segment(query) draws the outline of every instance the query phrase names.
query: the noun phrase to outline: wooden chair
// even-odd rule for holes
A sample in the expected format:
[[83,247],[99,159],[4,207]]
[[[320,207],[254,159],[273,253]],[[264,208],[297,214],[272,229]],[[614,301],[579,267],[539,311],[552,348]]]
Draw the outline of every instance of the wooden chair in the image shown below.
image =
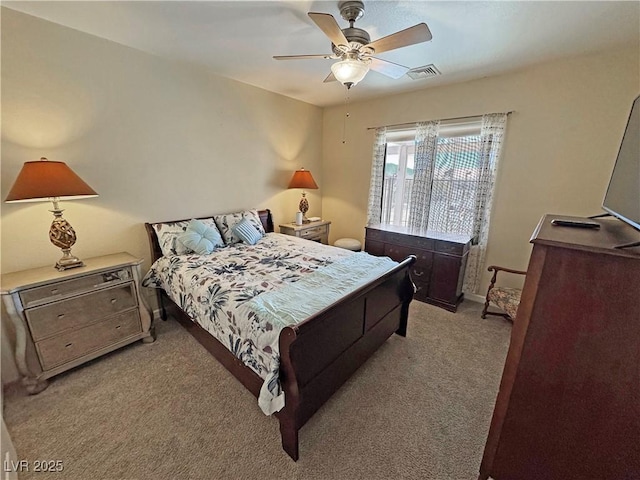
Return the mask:
[[[488,267],[488,271],[494,271],[486,296],[486,299],[481,318],[486,318],[486,315],[492,315],[501,316],[513,322],[515,320],[517,311],[521,296],[522,290],[517,288],[496,286],[497,276],[500,271],[512,274],[526,275],[526,271],[516,270],[493,265]],[[504,311],[505,313],[488,311],[490,303]]]

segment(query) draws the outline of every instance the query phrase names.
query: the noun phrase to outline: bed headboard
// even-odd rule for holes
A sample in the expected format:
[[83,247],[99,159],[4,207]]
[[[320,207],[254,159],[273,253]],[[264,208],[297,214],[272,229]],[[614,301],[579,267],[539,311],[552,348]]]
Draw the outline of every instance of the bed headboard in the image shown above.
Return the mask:
[[[148,235],[151,253],[151,263],[162,257],[162,253],[156,233],[151,223],[145,223],[145,227]],[[271,212],[268,208],[264,210],[257,210],[262,224],[266,232],[274,232],[274,226]],[[191,218],[174,220],[155,222],[154,223],[172,223],[191,220]],[[211,218],[213,215],[205,217],[197,217],[198,219],[207,218]]]

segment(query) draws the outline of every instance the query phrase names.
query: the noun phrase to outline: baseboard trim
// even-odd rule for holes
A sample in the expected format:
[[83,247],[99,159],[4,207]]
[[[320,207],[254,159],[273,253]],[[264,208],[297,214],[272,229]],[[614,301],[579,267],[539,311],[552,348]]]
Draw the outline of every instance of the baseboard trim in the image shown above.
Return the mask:
[[468,300],[478,303],[484,304],[486,299],[484,296],[482,296],[475,294],[469,293],[465,293],[464,296],[465,299]]

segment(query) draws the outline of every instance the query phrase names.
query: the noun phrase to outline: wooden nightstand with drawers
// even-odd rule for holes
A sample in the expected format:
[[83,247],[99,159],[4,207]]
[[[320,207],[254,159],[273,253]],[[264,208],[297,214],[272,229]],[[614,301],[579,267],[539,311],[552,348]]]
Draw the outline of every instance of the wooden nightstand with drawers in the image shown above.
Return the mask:
[[324,244],[328,244],[329,230],[331,222],[329,221],[316,221],[307,223],[301,225],[297,225],[294,223],[283,224],[279,225],[280,233],[319,242]]
[[32,394],[42,391],[48,384],[47,379],[102,355],[141,339],[147,344],[155,340],[151,314],[144,305],[140,293],[140,265],[143,261],[125,253],[119,253],[84,260],[85,266],[60,272],[51,266],[5,274],[0,277],[3,304],[15,330],[15,361],[27,391]]

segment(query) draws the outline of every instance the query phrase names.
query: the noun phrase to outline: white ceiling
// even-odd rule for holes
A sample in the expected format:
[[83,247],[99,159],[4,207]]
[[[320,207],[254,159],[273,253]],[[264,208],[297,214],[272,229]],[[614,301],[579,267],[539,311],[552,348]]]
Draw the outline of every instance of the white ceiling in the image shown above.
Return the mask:
[[[235,1],[61,1],[2,1],[4,6],[160,56],[199,64],[217,74],[320,106],[338,104],[345,100],[345,87],[336,82],[322,83],[330,70],[331,60],[275,61],[273,55],[319,54],[331,53],[330,42],[306,14],[310,11],[332,14],[343,29],[349,24],[340,17],[337,1]],[[433,64],[442,72],[442,76],[414,81],[407,76],[394,80],[373,71],[348,94],[352,101],[392,93],[484,77],[567,56],[603,50],[616,46],[640,45],[640,1],[591,1],[549,2],[527,1],[365,1],[365,15],[354,25],[368,31],[373,40],[422,22],[427,23],[433,35],[432,41],[380,54],[381,58],[413,68]]]

